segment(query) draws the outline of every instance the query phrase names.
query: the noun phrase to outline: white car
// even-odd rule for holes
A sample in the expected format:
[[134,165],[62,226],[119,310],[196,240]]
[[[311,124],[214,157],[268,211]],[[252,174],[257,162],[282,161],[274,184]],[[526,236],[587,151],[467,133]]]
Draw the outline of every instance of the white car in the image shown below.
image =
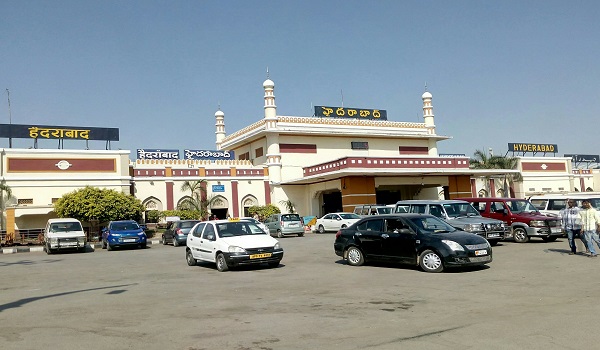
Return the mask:
[[362,217],[356,214],[347,212],[341,212],[337,213],[332,213],[328,214],[317,220],[315,225],[318,233],[323,233],[327,231],[336,231],[336,232],[342,228],[345,228],[360,220]]
[[283,257],[283,250],[278,241],[266,233],[254,223],[246,220],[234,219],[207,221],[197,223],[189,232],[186,243],[186,259],[189,266],[195,266],[198,261],[211,262],[215,263],[218,271],[226,271],[230,268],[241,265],[260,264],[266,263],[271,267],[277,267]]

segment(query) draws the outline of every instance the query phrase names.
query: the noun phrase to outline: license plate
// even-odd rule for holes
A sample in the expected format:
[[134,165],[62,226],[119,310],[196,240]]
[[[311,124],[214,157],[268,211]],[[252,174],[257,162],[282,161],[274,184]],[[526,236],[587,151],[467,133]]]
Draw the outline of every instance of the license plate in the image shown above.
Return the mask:
[[123,242],[128,243],[132,242],[136,242],[138,240],[134,239],[123,239]]
[[475,250],[475,255],[478,256],[488,255],[487,254],[487,250],[477,250],[476,252]]
[[77,242],[63,242],[65,243],[60,243],[61,246],[77,246]]
[[499,237],[499,233],[490,233],[489,235],[488,233],[488,237]]
[[256,259],[272,257],[270,256],[273,254],[269,253],[264,253],[262,254],[254,254],[249,256],[250,259]]
[[291,223],[287,225],[289,226],[287,227],[295,227],[299,225],[296,223]]
[[552,227],[551,230],[552,233],[557,233],[562,232],[562,229],[558,227]]

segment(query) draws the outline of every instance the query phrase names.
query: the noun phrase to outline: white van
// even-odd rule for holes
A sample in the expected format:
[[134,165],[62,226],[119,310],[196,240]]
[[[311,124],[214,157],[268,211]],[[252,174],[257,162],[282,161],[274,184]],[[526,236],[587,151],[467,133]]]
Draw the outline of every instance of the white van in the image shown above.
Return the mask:
[[80,252],[85,252],[86,240],[86,235],[79,220],[71,218],[57,218],[55,219],[49,219],[44,231],[44,248],[47,254],[51,254],[60,250],[69,249],[74,249]]
[[583,200],[588,199],[592,206],[597,209],[600,208],[600,193],[578,192],[574,193],[566,193],[534,195],[529,198],[530,202],[542,213],[550,215],[554,215],[558,216],[562,209],[566,208],[568,199],[572,199],[576,202],[575,206],[581,207]]

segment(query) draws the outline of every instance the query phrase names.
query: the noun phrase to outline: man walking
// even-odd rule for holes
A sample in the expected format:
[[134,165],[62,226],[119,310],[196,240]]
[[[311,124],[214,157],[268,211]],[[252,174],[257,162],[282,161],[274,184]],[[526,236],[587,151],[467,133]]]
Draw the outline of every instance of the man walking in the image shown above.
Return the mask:
[[597,254],[593,244],[595,241],[600,249],[600,239],[598,235],[598,231],[600,231],[600,215],[591,205],[590,200],[584,200],[582,203],[583,209],[579,213],[579,217],[581,221],[581,228],[584,234],[585,239],[587,243],[587,247],[590,252],[589,257],[596,258]]
[[567,233],[568,241],[571,251],[568,255],[573,255],[577,253],[577,248],[575,242],[575,237],[579,236],[587,250],[587,244],[584,238],[581,234],[581,221],[579,217],[580,208],[575,205],[575,201],[572,199],[568,199],[567,202],[568,207],[561,209],[559,215],[562,220],[562,228]]

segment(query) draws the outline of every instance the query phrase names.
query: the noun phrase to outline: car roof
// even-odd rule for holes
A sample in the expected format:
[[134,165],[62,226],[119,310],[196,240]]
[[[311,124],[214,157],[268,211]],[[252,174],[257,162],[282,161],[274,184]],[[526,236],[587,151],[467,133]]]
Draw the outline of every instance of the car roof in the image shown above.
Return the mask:
[[507,201],[522,200],[526,200],[528,199],[520,198],[516,198],[496,197],[471,197],[469,198],[460,198],[460,200],[471,201]]
[[80,222],[79,220],[72,218],[53,218],[48,220],[49,223],[64,222]]
[[372,215],[362,218],[361,221],[371,220],[379,218],[395,218],[400,217],[410,219],[410,218],[419,217],[432,217],[437,218],[436,216],[428,214],[416,213],[394,213],[392,214],[386,214]]
[[130,222],[138,223],[134,220],[116,220],[114,221],[109,222],[112,223],[132,223]]
[[355,215],[354,214],[353,212],[334,212],[330,213],[324,215],[337,214],[351,214]]
[[454,203],[467,203],[467,201],[463,200],[453,199],[451,200],[402,200],[397,202],[396,204],[435,204]]

